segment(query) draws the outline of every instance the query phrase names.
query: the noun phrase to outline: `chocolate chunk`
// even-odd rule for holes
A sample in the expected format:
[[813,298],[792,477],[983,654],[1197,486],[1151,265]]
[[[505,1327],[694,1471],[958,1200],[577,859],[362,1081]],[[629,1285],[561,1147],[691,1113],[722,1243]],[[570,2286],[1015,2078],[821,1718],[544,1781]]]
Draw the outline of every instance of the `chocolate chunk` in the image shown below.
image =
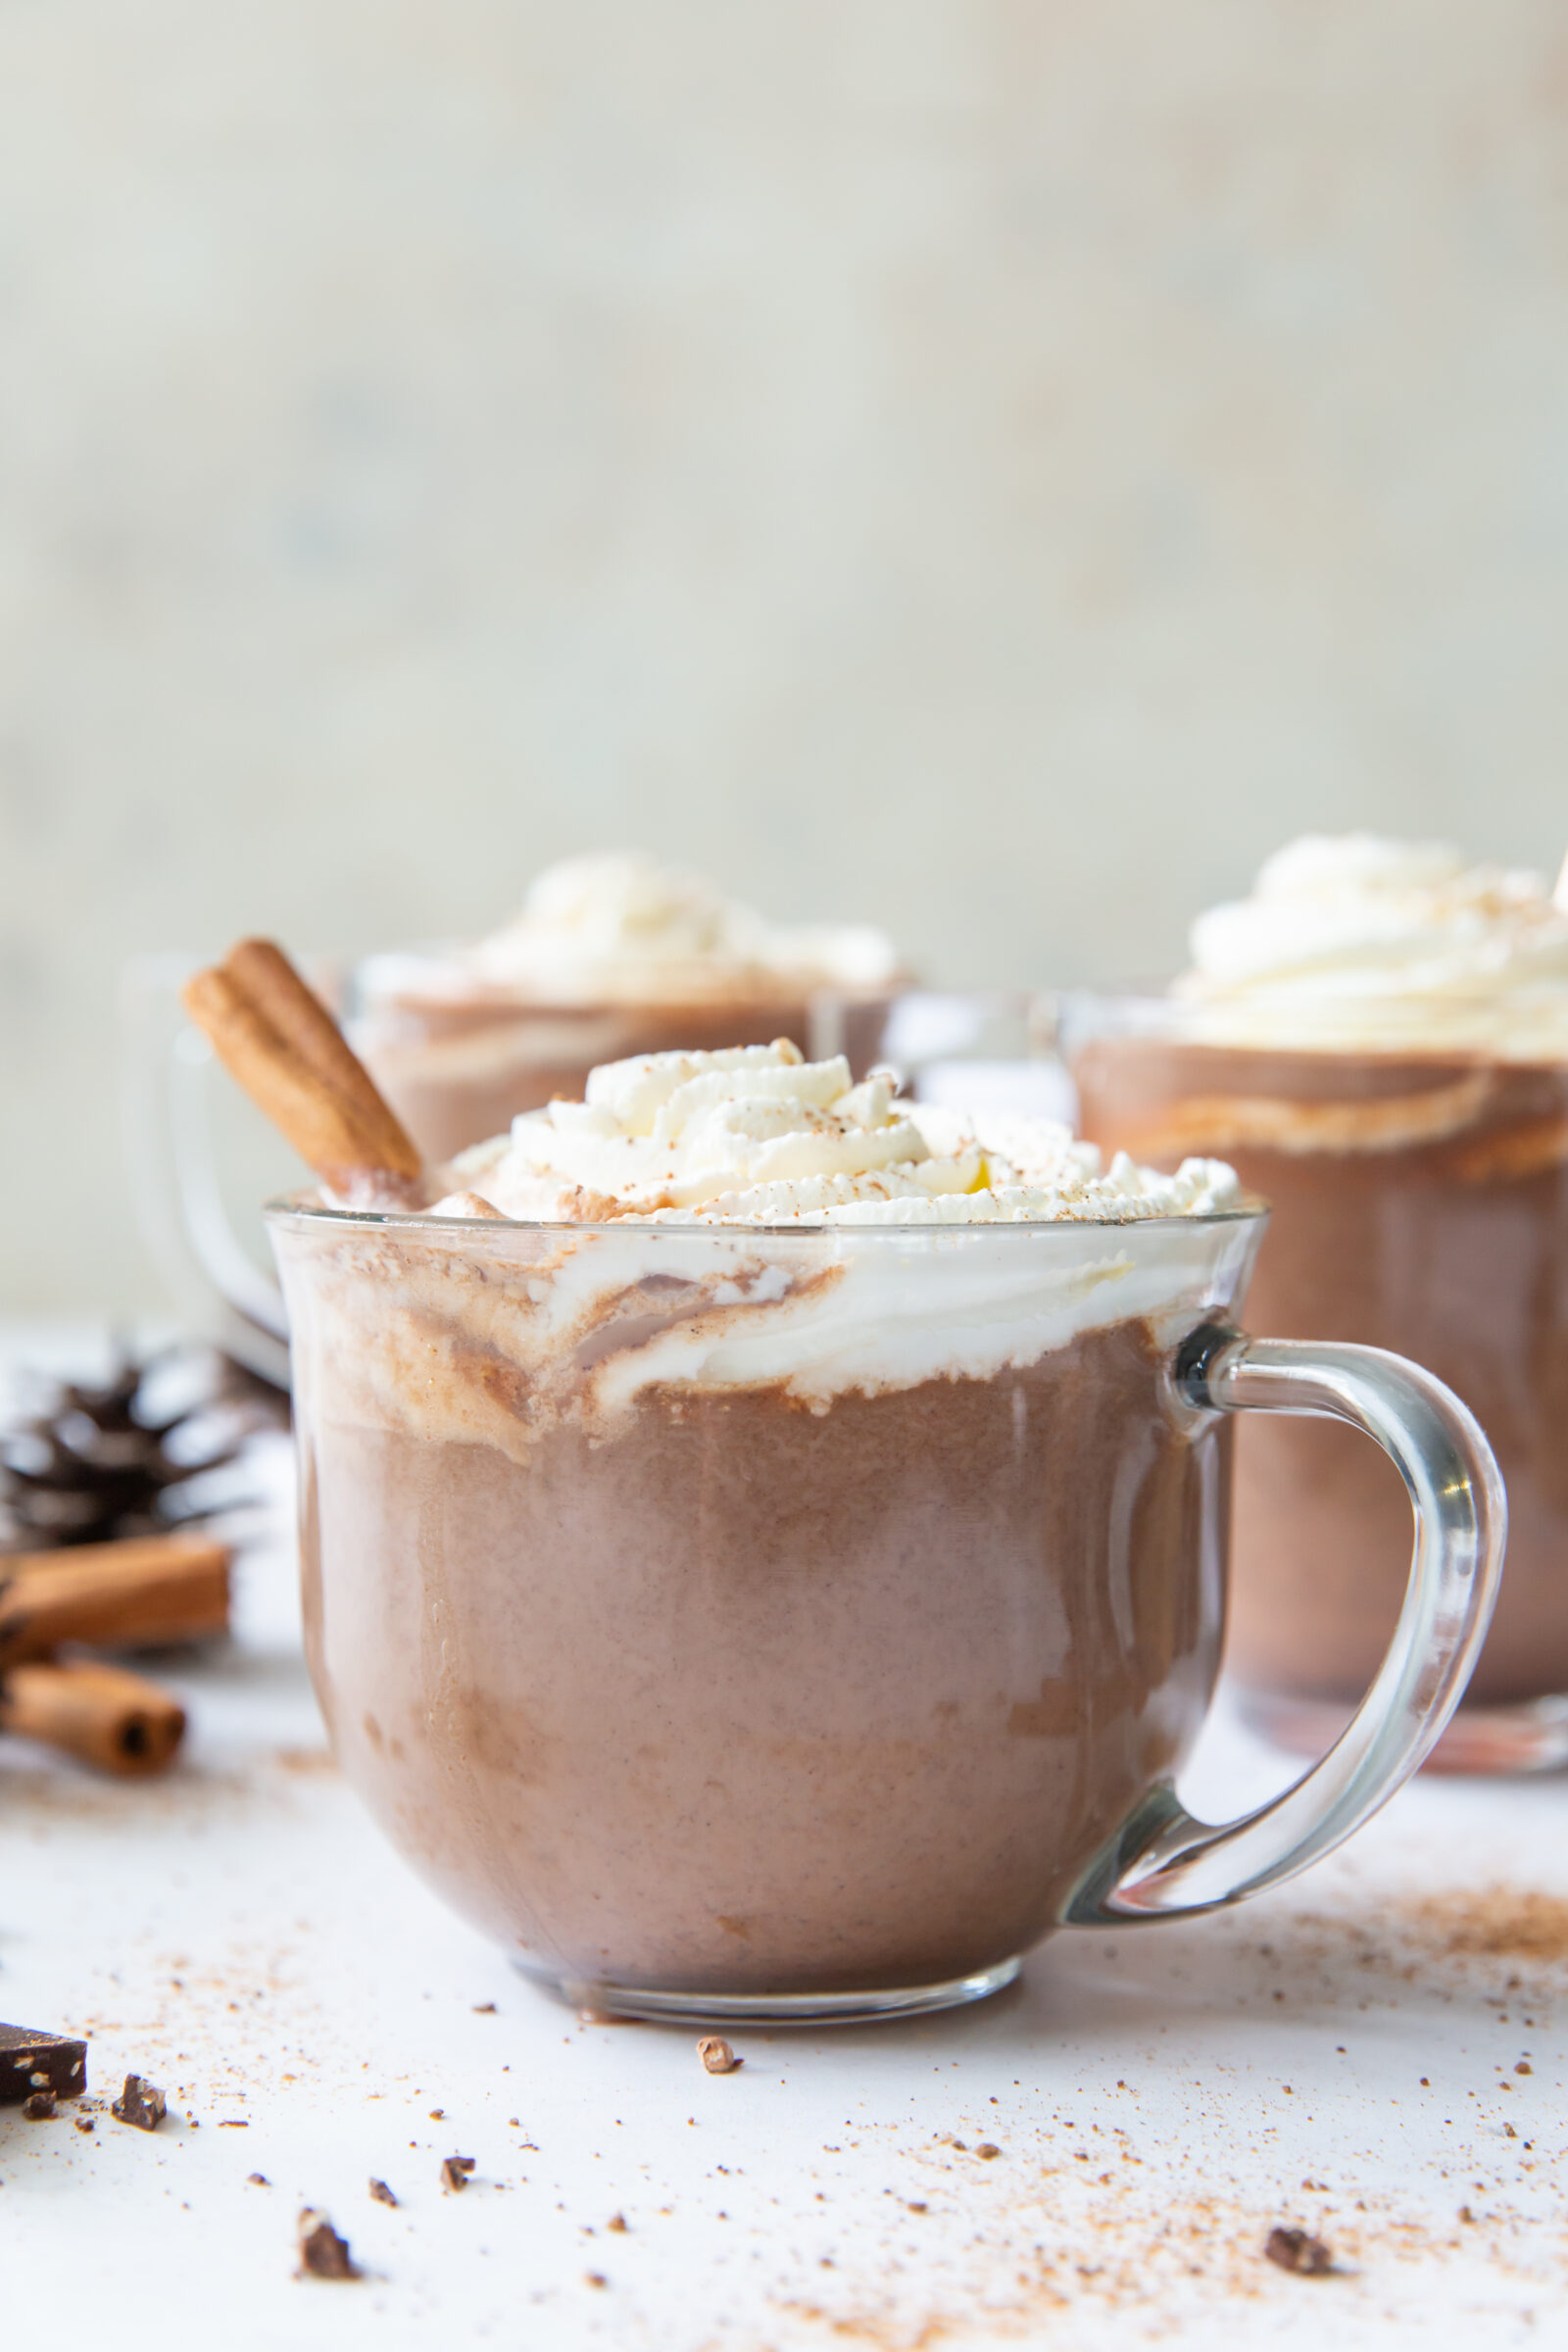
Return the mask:
[[373,2177],[368,2182],[368,2193],[372,2200],[380,2202],[390,2207],[397,2207],[400,2201],[386,2181]]
[[698,2053],[705,2070],[710,2074],[725,2075],[737,2070],[743,2063],[725,2039],[715,2035],[701,2038],[697,2045]]
[[609,2220],[606,2226],[608,2230],[617,2233],[627,2233],[629,2227],[623,2214],[617,2213]]
[[330,2280],[352,2280],[361,2277],[346,2240],[337,2233],[326,2217],[308,2207],[299,2215],[298,2231],[300,2275]]
[[32,2093],[46,2089],[58,2096],[74,2096],[85,2088],[86,2042],[8,2025],[0,2025],[0,2104],[25,2101]]
[[160,2087],[136,2074],[127,2074],[121,2097],[112,2102],[112,2113],[118,2120],[146,2132],[155,2131],[164,2120],[167,2112],[165,2094]]
[[1324,2276],[1333,2270],[1333,2257],[1327,2245],[1301,2229],[1275,2227],[1270,2232],[1264,2248],[1265,2257],[1282,2269],[1304,2276]]
[[978,2158],[989,2161],[999,2158],[1003,2151],[998,2144],[988,2141],[978,2143],[975,2152]]
[[50,2120],[57,2115],[57,2101],[53,2090],[43,2089],[32,2092],[23,2103],[22,2114],[26,2120]]
[[475,2161],[472,2157],[454,2155],[444,2159],[441,2168],[441,2177],[444,2187],[450,2191],[463,2191],[468,2183],[468,2178],[475,2170]]

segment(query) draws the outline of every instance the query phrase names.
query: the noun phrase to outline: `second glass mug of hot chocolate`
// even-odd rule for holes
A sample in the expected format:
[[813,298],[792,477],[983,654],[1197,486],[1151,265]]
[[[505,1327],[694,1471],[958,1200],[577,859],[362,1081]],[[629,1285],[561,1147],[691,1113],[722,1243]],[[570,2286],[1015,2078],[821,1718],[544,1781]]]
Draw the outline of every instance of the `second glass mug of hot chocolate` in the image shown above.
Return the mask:
[[[1086,1131],[1102,1147],[1170,1168],[1189,1152],[1219,1154],[1272,1202],[1274,1215],[1250,1298],[1266,1327],[1298,1338],[1348,1336],[1417,1359],[1466,1399],[1494,1446],[1510,1499],[1508,1565],[1487,1645],[1435,1761],[1451,1770],[1544,1770],[1568,1760],[1568,918],[1536,876],[1465,865],[1442,845],[1406,845],[1354,836],[1298,843],[1266,865],[1254,897],[1201,918],[1194,933],[1196,970],[1175,988],[1065,997],[1060,1027]],[[1406,1499],[1388,1464],[1336,1429],[1259,1423],[1239,1440],[1236,1488],[1237,1577],[1228,1656],[1250,1720],[1290,1745],[1312,1752],[1331,1740],[1380,1654],[1400,1606]],[[1235,954],[1242,974],[1214,976],[1221,947]]]
[[[1340,1842],[1416,1768],[1451,1712],[1487,1629],[1502,1550],[1504,1502],[1486,1442],[1458,1400],[1414,1366],[1355,1346],[1254,1342],[1233,1328],[1265,1217],[1244,1197],[1236,1206],[1135,1221],[765,1228],[622,1222],[576,1226],[352,1212],[292,1199],[268,1211],[292,1320],[309,1656],[340,1762],[391,1839],[428,1882],[533,1973],[603,2010],[651,2017],[840,2019],[929,2010],[992,1992],[1054,1928],[1191,1915],[1278,1884]],[[1249,1411],[1330,1414],[1390,1453],[1414,1502],[1416,1537],[1405,1608],[1366,1698],[1334,1750],[1274,1803],[1219,1829],[1193,1819],[1173,1788],[1208,1707],[1225,1622],[1231,1424]]]

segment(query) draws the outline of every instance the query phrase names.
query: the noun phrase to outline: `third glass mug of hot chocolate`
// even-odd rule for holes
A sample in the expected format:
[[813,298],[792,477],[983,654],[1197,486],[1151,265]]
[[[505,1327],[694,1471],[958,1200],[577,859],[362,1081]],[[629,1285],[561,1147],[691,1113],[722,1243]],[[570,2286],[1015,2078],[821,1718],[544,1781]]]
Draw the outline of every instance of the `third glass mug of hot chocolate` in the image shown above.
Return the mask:
[[[1428,1367],[1467,1401],[1494,1446],[1509,1496],[1509,1556],[1493,1627],[1464,1701],[1435,1759],[1450,1769],[1540,1769],[1568,1757],[1568,917],[1534,876],[1466,866],[1453,851],[1358,837],[1302,840],[1268,863],[1252,897],[1195,925],[1193,969],[1175,989],[1066,1000],[1062,1037],[1079,1089],[1082,1128],[1102,1144],[1168,1167],[1191,1152],[1221,1152],[1274,1208],[1250,1303],[1266,1329],[1296,1338],[1341,1337],[1399,1351]],[[1398,1610],[1406,1543],[1406,1494],[1389,1465],[1334,1428],[1261,1422],[1239,1434],[1236,1501],[1237,1573],[1228,1654],[1255,1721],[1291,1744],[1312,1749],[1331,1738],[1381,1653]]]
[[[664,1056],[595,1072],[586,1103],[556,1103],[450,1172],[456,1190],[423,1214],[279,1201],[269,1212],[292,1324],[310,1663],[341,1764],[392,1840],[432,1885],[534,1973],[598,2008],[631,2015],[799,2020],[910,2013],[989,1993],[1056,1926],[1192,1914],[1278,1883],[1340,1842],[1414,1769],[1449,1715],[1486,1627],[1501,1551],[1503,1504],[1487,1446],[1464,1407],[1415,1368],[1354,1347],[1250,1341],[1232,1326],[1265,1217],[1224,1167],[1194,1160],[1172,1178],[1098,1161],[1060,1130],[1018,1122],[992,1142],[785,1048]],[[1331,1413],[1391,1453],[1416,1505],[1409,1597],[1370,1694],[1335,1750],[1273,1805],[1219,1829],[1184,1812],[1173,1786],[1207,1710],[1224,1624],[1231,1417],[1250,1411]]]

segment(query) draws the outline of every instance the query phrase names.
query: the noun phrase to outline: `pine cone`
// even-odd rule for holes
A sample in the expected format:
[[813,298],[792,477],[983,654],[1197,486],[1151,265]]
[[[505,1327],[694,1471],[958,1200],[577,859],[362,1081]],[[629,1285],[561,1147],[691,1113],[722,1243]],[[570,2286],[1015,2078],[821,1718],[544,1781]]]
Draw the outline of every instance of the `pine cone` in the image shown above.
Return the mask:
[[24,1422],[0,1440],[0,1497],[10,1527],[0,1532],[0,1552],[44,1548],[157,1534],[197,1522],[231,1503],[197,1505],[185,1491],[190,1481],[236,1458],[238,1444],[225,1443],[192,1460],[169,1442],[213,1405],[210,1394],[161,1420],[150,1418],[144,1394],[151,1372],[171,1359],[164,1355],[138,1361],[126,1354],[106,1385],[65,1384],[58,1388],[50,1410]]

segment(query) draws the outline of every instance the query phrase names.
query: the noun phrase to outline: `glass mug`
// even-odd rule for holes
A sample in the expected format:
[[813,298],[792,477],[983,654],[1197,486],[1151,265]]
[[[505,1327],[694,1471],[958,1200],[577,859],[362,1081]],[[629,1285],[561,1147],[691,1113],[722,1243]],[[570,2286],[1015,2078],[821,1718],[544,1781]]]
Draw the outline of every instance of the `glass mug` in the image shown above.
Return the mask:
[[[1488,1626],[1506,1508],[1487,1444],[1466,1409],[1425,1372],[1366,1348],[1248,1340],[1231,1326],[1264,1226],[1262,1208],[1142,1222],[811,1229],[537,1224],[349,1214],[279,1200],[267,1212],[292,1323],[308,1659],[340,1764],[395,1846],[452,1905],[573,2001],[642,2018],[832,2020],[932,2010],[991,1993],[1054,1928],[1193,1915],[1280,1883],[1343,1840],[1417,1767],[1449,1716]],[[1367,1696],[1335,1749],[1275,1802],[1218,1829],[1186,1813],[1173,1787],[1209,1706],[1225,1618],[1231,1420],[1246,1412],[1332,1414],[1390,1453],[1414,1499],[1415,1540],[1406,1605]]]
[[[1358,1043],[1390,1010],[1350,1005],[1319,1014],[1310,1042],[1263,1047],[1215,1042],[1203,1009],[1152,992],[1064,998],[1060,1033],[1079,1094],[1083,1131],[1101,1145],[1169,1168],[1190,1152],[1223,1157],[1271,1201],[1272,1219],[1250,1300],[1267,1329],[1304,1340],[1341,1336],[1401,1352],[1429,1367],[1470,1405],[1494,1444],[1510,1497],[1509,1566],[1487,1645],[1435,1762],[1454,1770],[1540,1769],[1568,1761],[1568,1065],[1470,1052]],[[1289,1744],[1312,1751],[1333,1737],[1384,1647],[1399,1608],[1405,1498],[1390,1467],[1335,1428],[1259,1423],[1239,1436],[1236,1499],[1238,1560],[1228,1657],[1252,1721]]]
[[[1020,993],[787,991],[717,1006],[524,1006],[495,988],[455,990],[451,952],[378,953],[355,964],[316,956],[305,969],[428,1162],[439,1163],[559,1094],[580,1099],[591,1067],[639,1053],[764,1043],[787,1033],[814,1059],[845,1053],[858,1079],[876,1063],[893,1066],[917,1099],[1070,1120],[1071,1089],[1052,1047],[1043,1001]],[[140,956],[126,966],[122,985],[122,1129],[139,1227],[183,1322],[278,1386],[288,1385],[287,1324],[253,1203],[293,1181],[288,1148],[237,1089],[211,1083],[217,1066],[209,1042],[184,1016],[178,993],[201,959],[172,953]]]

